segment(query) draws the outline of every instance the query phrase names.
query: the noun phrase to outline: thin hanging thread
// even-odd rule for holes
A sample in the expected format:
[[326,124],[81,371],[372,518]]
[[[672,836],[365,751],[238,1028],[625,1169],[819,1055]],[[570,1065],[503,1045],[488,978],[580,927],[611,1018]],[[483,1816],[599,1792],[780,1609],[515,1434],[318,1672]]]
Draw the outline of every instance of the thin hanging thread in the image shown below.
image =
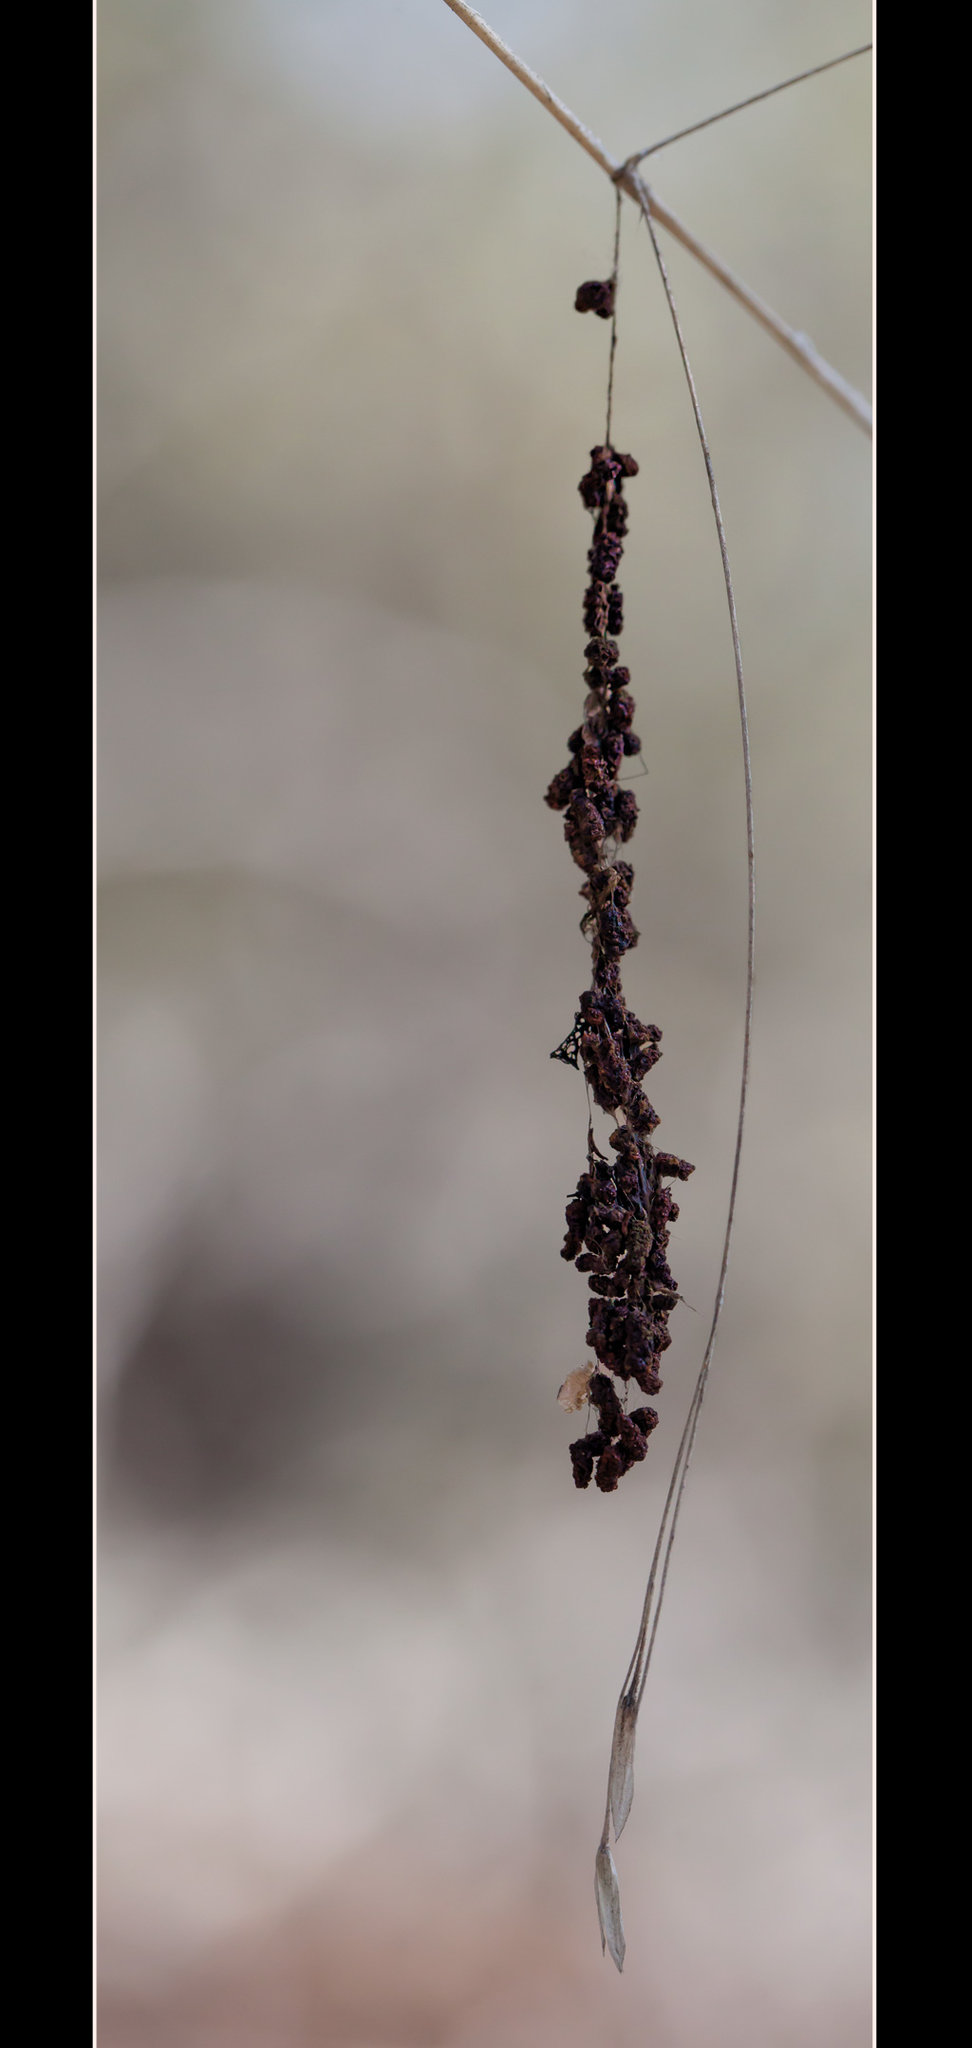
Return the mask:
[[620,186],[616,185],[615,190],[616,203],[613,260],[611,279],[612,293],[612,317],[607,392],[605,445],[611,447],[611,438],[615,359],[617,340],[617,303],[619,279],[619,256],[621,225],[622,195]]
[[[750,1067],[755,955],[755,853],[751,762],[746,697],[739,632],[727,543],[712,460],[695,383],[668,274],[655,232],[649,192],[640,179],[632,173],[673,322],[707,474],[720,551],[731,628],[744,768],[747,838],[748,917],[744,1039],[735,1147],[721,1263],[709,1334],[669,1484],[651,1564],[638,1633],[617,1706],[603,1828],[597,1857],[607,1856],[612,1809],[620,1774],[631,1768],[635,1728],[654,1648],[677,1525],[724,1300],[734,1224]],[[627,1816],[630,1791],[621,1824]]]

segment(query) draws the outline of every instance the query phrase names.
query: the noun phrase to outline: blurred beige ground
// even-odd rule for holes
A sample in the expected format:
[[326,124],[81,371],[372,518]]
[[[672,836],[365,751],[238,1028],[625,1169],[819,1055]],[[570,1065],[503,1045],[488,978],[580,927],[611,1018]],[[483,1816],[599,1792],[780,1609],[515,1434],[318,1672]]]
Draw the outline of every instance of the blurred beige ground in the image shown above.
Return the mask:
[[[635,1807],[618,1851],[629,1951],[623,1979],[600,1956],[591,1881],[613,1709],[633,1637],[652,1537],[712,1302],[732,1147],[742,1004],[745,845],[731,659],[706,489],[667,315],[634,214],[626,220],[615,438],[640,457],[622,578],[643,758],[629,998],[666,1035],[652,1090],[664,1144],[696,1161],[671,1250],[683,1291],[650,1460],[611,1497],[573,1492],[557,1386],[584,1354],[584,1284],[559,1259],[563,1205],[583,1161],[586,1114],[580,1078],[550,1060],[588,975],[574,868],[542,794],[579,716],[586,519],[575,486],[602,426],[607,330],[571,311],[576,283],[609,268],[612,199],[603,179],[438,1],[110,0],[101,10],[101,1942],[102,2048],[859,2048],[869,2036],[869,450],[862,436],[676,247],[669,254],[721,481],[751,693],[760,885],[753,1099],[727,1311],[688,1491],[640,1741]],[[658,158],[657,191],[856,383],[868,383],[870,74],[864,61],[767,103]],[[868,37],[867,10],[845,3],[507,0],[490,18],[618,155]]]

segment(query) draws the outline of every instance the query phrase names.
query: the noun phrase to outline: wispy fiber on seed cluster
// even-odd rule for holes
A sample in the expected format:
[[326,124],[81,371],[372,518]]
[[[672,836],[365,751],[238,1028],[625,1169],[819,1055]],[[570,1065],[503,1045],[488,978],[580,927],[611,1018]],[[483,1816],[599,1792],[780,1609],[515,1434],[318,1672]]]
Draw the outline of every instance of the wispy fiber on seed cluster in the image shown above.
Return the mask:
[[[671,1340],[666,1325],[679,1296],[667,1259],[670,1225],[679,1214],[668,1181],[687,1179],[694,1167],[671,1154],[654,1150],[650,1138],[659,1120],[640,1083],[660,1056],[660,1029],[640,1022],[625,1004],[620,962],[639,937],[629,912],[634,869],[617,854],[634,832],[639,807],[632,789],[618,786],[621,763],[642,749],[633,728],[629,670],[619,664],[617,638],[623,627],[623,601],[616,581],[628,519],[623,485],[639,471],[636,460],[606,445],[591,450],[591,466],[578,487],[584,504],[595,516],[584,611],[587,696],[583,722],[569,738],[570,760],[548,787],[546,803],[565,814],[564,835],[585,880],[580,892],[586,907],[581,927],[592,946],[592,986],[582,995],[573,1030],[552,1056],[583,1069],[594,1101],[617,1125],[609,1140],[613,1162],[600,1152],[589,1130],[588,1166],[566,1208],[567,1234],[561,1254],[587,1276],[592,1298],[587,1342],[594,1350],[598,1369],[570,1376],[567,1408],[580,1407],[585,1392],[598,1424],[570,1446],[575,1485],[613,1492],[624,1473],[643,1458],[658,1415],[650,1405],[626,1410],[631,1383],[647,1397],[662,1387],[658,1361]],[[602,311],[590,283],[577,292],[578,310]]]

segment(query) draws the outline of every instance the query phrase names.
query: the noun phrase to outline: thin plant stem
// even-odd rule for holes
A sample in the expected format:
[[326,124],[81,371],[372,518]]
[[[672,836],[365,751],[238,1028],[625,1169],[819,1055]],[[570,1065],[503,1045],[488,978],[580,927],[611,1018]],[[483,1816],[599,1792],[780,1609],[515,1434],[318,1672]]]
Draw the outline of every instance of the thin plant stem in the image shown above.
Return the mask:
[[826,72],[872,50],[873,45],[869,43],[784,80],[708,117],[666,137],[627,159],[628,166],[634,167],[649,156],[730,116],[797,84]]
[[611,436],[615,357],[617,342],[617,300],[619,284],[619,259],[621,220],[621,190],[616,186],[615,226],[612,276],[611,280],[613,291],[606,416],[605,445],[610,446]]
[[747,845],[747,933],[745,1011],[740,1087],[734,1156],[720,1270],[709,1334],[676,1457],[653,1554],[637,1638],[618,1701],[600,1851],[607,1848],[611,1816],[611,1791],[622,1728],[631,1750],[657,1632],[677,1525],[724,1301],[733,1234],[750,1071],[755,964],[755,848],[751,758],[745,685],[739,631],[726,536],[712,459],[694,379],[668,274],[654,227],[650,197],[641,180],[636,178],[642,214],[648,229],[676,335],[705,466],[720,550],[732,639],[744,774]]
[[[651,202],[654,219],[687,249],[869,436],[872,432],[872,410],[866,399],[822,357],[809,337],[791,327],[714,254],[699,241],[670,210],[652,195]],[[641,183],[630,164],[614,162],[599,140],[464,0],[444,0],[446,4],[536,98],[624,193],[640,205]]]

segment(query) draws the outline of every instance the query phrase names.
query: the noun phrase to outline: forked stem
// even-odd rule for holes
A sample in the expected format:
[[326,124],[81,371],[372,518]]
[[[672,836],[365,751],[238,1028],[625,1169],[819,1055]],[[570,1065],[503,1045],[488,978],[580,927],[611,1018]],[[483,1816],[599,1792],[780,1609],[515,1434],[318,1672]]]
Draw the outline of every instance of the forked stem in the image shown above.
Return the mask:
[[[872,410],[866,399],[820,354],[809,337],[790,326],[694,235],[653,195],[651,201],[654,218],[724,286],[791,356],[869,436],[872,432]],[[464,0],[446,0],[446,4],[525,86],[619,187],[640,206],[642,186],[634,168],[637,158],[619,164],[612,159],[599,140]]]

